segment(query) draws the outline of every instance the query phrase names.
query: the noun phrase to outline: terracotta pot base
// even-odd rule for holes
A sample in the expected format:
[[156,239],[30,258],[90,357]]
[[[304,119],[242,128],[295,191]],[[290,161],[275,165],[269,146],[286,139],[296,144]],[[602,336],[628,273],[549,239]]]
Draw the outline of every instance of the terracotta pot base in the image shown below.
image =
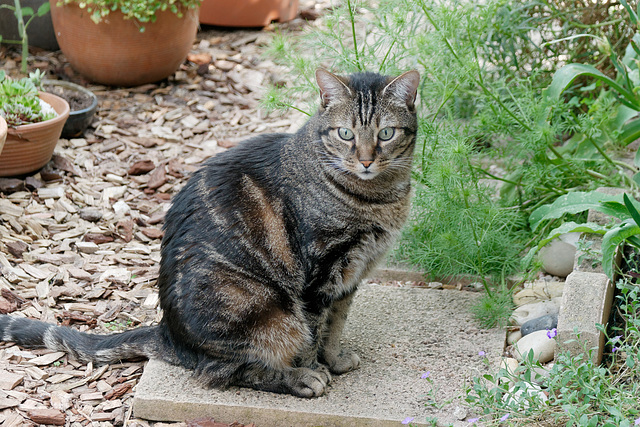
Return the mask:
[[0,176],[16,176],[26,174],[42,168],[51,158],[61,134],[63,126],[69,115],[70,109],[68,104],[63,98],[44,92],[40,94],[40,98],[51,105],[58,114],[56,118],[42,122],[20,126],[9,129],[5,145],[0,154]]
[[263,27],[268,25],[273,21],[285,22],[293,19],[297,15],[298,7],[298,0],[238,0],[234,1],[226,0],[203,0],[200,10],[200,22],[204,24],[235,27]]

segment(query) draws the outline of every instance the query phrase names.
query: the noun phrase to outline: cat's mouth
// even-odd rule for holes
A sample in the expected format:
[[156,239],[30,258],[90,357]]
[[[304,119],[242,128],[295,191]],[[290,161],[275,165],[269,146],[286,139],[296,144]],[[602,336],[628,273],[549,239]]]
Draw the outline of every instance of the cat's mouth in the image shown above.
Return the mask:
[[360,171],[356,172],[356,174],[360,179],[365,180],[369,180],[374,178],[379,173],[369,170],[363,170],[365,171]]

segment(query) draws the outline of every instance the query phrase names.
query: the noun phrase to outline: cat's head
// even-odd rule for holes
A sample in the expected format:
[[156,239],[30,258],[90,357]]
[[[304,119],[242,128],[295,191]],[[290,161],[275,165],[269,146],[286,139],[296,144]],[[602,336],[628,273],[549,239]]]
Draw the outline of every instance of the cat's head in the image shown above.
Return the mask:
[[322,126],[320,133],[326,156],[325,162],[336,172],[340,172],[366,180],[392,174],[400,169],[406,171],[410,168],[417,127],[417,121],[414,103],[420,78],[418,71],[409,71],[397,77],[391,77],[373,73],[358,73],[347,76],[338,76],[320,68],[316,73],[321,99],[320,114]]

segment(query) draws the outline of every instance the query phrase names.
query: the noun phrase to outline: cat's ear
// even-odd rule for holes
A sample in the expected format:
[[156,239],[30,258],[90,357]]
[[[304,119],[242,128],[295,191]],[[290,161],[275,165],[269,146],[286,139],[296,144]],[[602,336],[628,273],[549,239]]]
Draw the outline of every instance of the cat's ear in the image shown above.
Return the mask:
[[339,77],[324,69],[317,69],[316,74],[316,79],[320,89],[321,103],[324,108],[330,103],[339,98],[345,98],[351,95],[351,91],[343,80]]
[[405,102],[409,108],[413,108],[415,101],[420,80],[420,76],[417,70],[413,70],[404,73],[401,75],[395,78],[384,88],[383,93],[386,94],[388,93]]

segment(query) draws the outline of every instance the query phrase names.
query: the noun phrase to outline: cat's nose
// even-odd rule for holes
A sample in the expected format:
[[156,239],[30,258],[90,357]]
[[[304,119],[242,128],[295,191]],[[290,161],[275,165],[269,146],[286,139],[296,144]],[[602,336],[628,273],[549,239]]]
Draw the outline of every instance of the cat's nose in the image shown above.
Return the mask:
[[366,168],[367,168],[374,162],[371,160],[360,160],[360,163]]

